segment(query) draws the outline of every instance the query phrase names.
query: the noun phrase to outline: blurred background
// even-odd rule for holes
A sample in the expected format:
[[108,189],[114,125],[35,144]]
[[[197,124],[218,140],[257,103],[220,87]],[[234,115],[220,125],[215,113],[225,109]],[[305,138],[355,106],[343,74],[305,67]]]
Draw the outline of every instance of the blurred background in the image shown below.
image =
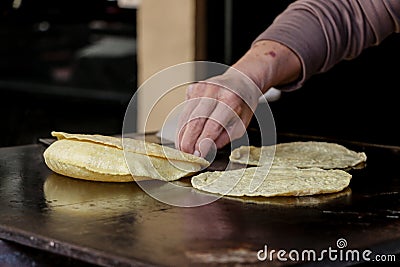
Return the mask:
[[51,130],[113,134],[121,131],[121,124],[125,109],[137,85],[136,48],[136,6],[120,7],[117,1],[97,0],[78,1],[74,0],[37,0],[33,1],[17,0],[1,0],[0,6],[0,108],[3,118],[0,145],[5,146],[34,143],[41,137],[49,137]]
[[[1,0],[0,7],[0,110],[3,117],[0,135],[0,146],[10,146],[34,143],[41,137],[49,137],[52,130],[85,133],[120,134],[126,107],[139,85],[159,71],[176,64],[196,60],[207,60],[231,65],[244,54],[254,40],[292,0],[247,1],[215,0],[56,0]],[[385,40],[381,46],[368,49],[356,60],[342,62],[326,73],[317,75],[307,82],[304,87],[294,92],[283,93],[280,100],[270,103],[278,133],[304,134],[400,146],[400,132],[397,128],[399,106],[396,92],[399,88],[400,36],[394,35]],[[158,94],[151,91],[142,92],[135,107],[137,114],[135,124],[139,130],[144,127],[146,115]],[[169,111],[185,97],[183,92],[176,97],[176,102],[170,101],[157,109],[158,116],[145,125],[147,131],[158,131]]]

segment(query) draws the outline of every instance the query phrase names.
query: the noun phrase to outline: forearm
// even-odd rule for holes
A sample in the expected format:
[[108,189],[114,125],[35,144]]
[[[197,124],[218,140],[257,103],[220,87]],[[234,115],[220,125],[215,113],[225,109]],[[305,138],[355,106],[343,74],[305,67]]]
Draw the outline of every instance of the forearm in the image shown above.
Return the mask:
[[277,17],[272,25],[255,40],[253,47],[261,40],[272,40],[283,44],[292,50],[299,57],[302,67],[302,72],[298,80],[289,86],[282,87],[288,89],[295,89],[301,86],[308,78],[317,73],[324,72],[343,59],[350,59],[356,57],[366,48],[378,44],[391,33],[400,31],[400,0],[394,0],[298,0],[289,6],[281,15]]

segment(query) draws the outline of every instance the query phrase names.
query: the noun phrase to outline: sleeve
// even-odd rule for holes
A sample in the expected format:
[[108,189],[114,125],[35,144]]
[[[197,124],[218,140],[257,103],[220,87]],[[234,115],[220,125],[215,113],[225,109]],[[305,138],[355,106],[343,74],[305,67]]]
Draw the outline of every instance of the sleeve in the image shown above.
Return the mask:
[[400,32],[400,0],[395,0],[298,0],[287,7],[264,32],[259,35],[253,43],[262,40],[273,40],[283,44],[296,53],[302,64],[302,76],[296,82],[278,88],[289,91],[301,87],[313,74],[324,72],[328,70],[340,61],[355,58],[366,48],[379,44],[388,36],[393,33]]

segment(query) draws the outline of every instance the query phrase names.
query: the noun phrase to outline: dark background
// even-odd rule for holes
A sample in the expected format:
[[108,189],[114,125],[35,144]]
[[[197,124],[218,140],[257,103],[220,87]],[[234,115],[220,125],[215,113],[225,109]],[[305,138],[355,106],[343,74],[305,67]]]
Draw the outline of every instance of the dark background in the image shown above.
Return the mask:
[[[301,88],[295,92],[284,93],[279,101],[270,103],[278,133],[291,133],[321,136],[381,144],[400,145],[400,131],[397,125],[400,112],[398,95],[400,72],[400,34],[388,37],[380,46],[369,48],[355,60],[342,62],[326,73],[315,75]],[[244,2],[240,1],[217,1],[207,0],[207,17],[206,52],[200,55],[212,61],[221,62],[230,65],[240,58],[248,49],[255,38],[270,25],[275,17],[287,7],[292,1],[278,0]],[[227,8],[231,10],[231,26],[226,26],[226,16],[221,16]],[[226,28],[231,29],[230,41],[231,47],[226,49]],[[226,51],[230,51],[230,55],[226,55]]]
[[117,134],[121,132],[125,109],[136,88],[136,10],[119,8],[116,1],[98,0],[59,0],[55,1],[47,0],[22,1],[20,7],[13,7],[14,0],[1,0],[0,6],[0,111],[3,117],[0,135],[0,146],[9,146],[34,143],[41,137],[49,137],[52,130],[88,133]]
[[[120,134],[125,109],[137,86],[135,42],[136,34],[136,9],[120,9],[115,2],[103,0],[63,0],[53,1],[47,0],[23,1],[18,9],[13,8],[11,0],[0,1],[0,111],[3,116],[0,134],[0,146],[8,146],[33,143],[40,137],[48,137],[52,130],[91,133]],[[283,94],[279,101],[270,103],[278,133],[296,133],[394,145],[400,145],[398,125],[399,104],[397,94],[399,87],[400,35],[392,35],[379,46],[369,48],[355,60],[342,62],[326,73],[315,75],[298,91]],[[196,60],[208,60],[231,65],[243,55],[257,36],[272,23],[273,19],[289,5],[292,0],[255,0],[250,2],[227,0],[197,0],[196,51]],[[133,52],[121,56],[85,57],[79,56],[80,51],[95,44],[101,39],[131,38]]]

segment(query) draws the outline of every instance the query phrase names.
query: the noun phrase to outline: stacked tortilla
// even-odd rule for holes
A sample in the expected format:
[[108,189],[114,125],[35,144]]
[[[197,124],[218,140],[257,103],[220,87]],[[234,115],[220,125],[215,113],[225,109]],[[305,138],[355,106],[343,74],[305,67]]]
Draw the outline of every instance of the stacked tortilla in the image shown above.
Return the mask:
[[53,136],[57,137],[57,141],[53,142],[45,151],[43,155],[47,166],[55,172],[69,177],[87,180],[107,182],[128,182],[136,180],[151,179],[157,179],[167,181],[173,181],[192,174],[198,172],[209,165],[209,162],[202,158],[175,149],[144,141],[128,138],[118,138],[110,136],[82,134],[70,134],[62,132],[52,132]]

